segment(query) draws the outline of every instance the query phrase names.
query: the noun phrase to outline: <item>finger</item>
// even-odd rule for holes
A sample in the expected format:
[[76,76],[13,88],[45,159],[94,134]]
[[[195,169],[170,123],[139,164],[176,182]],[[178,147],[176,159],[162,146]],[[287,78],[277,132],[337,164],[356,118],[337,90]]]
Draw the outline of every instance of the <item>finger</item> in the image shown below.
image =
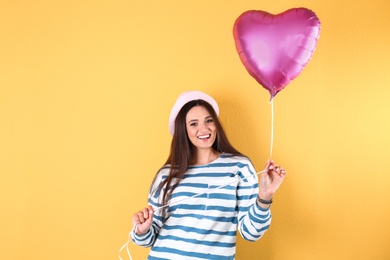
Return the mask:
[[269,174],[271,170],[272,171],[274,168],[274,162],[272,160],[268,160],[266,167],[264,168],[263,173]]
[[273,173],[275,177],[276,176],[277,176],[283,179],[285,177],[286,173],[286,171],[282,168],[280,167],[278,170]]
[[148,208],[144,208],[142,211],[143,215],[144,218],[147,219],[149,218],[149,209]]
[[140,223],[143,223],[145,220],[144,215],[142,211],[141,211],[137,213],[138,218]]
[[150,212],[149,217],[145,222],[146,223],[149,225],[152,223],[153,219],[153,213],[151,213]]
[[150,205],[149,204],[148,209],[150,214],[154,214],[154,210],[152,206]]
[[268,170],[268,173],[271,177],[272,175],[273,177],[274,173],[277,173],[277,167],[279,167],[275,164],[274,164],[270,165],[270,166]]
[[265,169],[269,169],[270,166],[274,164],[274,161],[270,159],[268,159],[266,164]]
[[279,174],[285,174],[286,172],[284,168],[280,166],[278,166],[279,170]]
[[268,169],[272,169],[271,170],[275,168],[276,164],[275,165],[274,161],[271,160],[269,164]]
[[136,225],[140,224],[140,222],[138,218],[133,218],[133,226]]
[[270,159],[267,161],[267,166],[265,167],[270,168],[268,167],[274,164],[274,161]]
[[141,220],[138,215],[138,213],[135,213],[133,217],[133,225],[135,225],[142,224]]

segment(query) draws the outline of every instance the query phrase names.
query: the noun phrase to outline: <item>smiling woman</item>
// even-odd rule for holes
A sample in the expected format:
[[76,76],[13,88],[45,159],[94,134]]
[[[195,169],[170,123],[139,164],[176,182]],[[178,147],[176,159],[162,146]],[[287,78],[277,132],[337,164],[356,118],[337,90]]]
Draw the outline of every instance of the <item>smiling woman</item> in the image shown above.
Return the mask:
[[166,162],[157,173],[150,189],[148,207],[136,212],[133,217],[133,224],[132,239],[135,244],[146,247],[152,246],[148,259],[208,259],[234,259],[236,248],[236,235],[238,230],[244,239],[251,241],[256,241],[268,230],[271,220],[270,206],[274,194],[283,181],[286,173],[282,168],[269,161],[261,176],[259,187],[257,173],[250,160],[231,145],[218,119],[218,105],[212,97],[200,91],[191,91],[181,94],[172,109],[169,122],[170,129],[172,136],[171,152]]

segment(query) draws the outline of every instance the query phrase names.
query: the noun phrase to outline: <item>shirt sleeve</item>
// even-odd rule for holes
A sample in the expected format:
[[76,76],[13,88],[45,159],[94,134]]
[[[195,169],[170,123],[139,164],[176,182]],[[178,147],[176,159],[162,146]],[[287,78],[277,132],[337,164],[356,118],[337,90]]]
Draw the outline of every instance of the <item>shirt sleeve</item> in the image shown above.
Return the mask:
[[237,173],[240,178],[237,189],[238,205],[238,230],[243,238],[249,241],[258,241],[268,229],[270,225],[272,216],[271,215],[270,209],[262,209],[256,202],[259,190],[258,183],[258,178],[255,170],[251,162],[249,160],[241,166],[239,172]]
[[[149,247],[153,245],[157,237],[163,223],[161,215],[161,210],[157,209],[154,213],[153,220],[151,227],[147,233],[140,235],[135,233],[134,228],[131,232],[132,241],[137,245],[144,247]],[[164,168],[159,172],[157,177],[151,186],[148,197],[148,204],[155,208],[160,208],[159,199],[160,194],[157,189],[159,185],[162,180],[162,176],[164,171]]]

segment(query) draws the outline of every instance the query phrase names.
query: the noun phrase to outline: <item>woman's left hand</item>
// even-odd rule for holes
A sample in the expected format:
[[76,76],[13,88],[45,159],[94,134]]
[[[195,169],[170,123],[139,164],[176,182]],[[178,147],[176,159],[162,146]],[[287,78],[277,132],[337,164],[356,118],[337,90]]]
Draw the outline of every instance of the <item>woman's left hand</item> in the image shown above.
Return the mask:
[[259,191],[259,197],[264,200],[270,200],[272,199],[274,194],[278,189],[282,183],[286,175],[286,171],[280,166],[276,164],[271,160],[269,160],[265,168],[262,173],[260,178]]

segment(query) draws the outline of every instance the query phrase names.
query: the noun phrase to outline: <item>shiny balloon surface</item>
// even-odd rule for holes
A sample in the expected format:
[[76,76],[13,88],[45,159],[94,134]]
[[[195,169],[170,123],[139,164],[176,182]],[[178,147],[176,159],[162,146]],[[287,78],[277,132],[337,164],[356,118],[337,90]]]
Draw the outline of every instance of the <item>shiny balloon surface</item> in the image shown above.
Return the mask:
[[299,75],[310,60],[316,48],[318,39],[320,34],[320,21],[314,12],[305,8],[293,8],[279,14],[274,15],[264,11],[256,10],[246,11],[237,18],[234,25],[233,33],[237,51],[242,62],[249,73],[260,84],[269,91],[272,100],[278,92],[283,89],[295,78]]

